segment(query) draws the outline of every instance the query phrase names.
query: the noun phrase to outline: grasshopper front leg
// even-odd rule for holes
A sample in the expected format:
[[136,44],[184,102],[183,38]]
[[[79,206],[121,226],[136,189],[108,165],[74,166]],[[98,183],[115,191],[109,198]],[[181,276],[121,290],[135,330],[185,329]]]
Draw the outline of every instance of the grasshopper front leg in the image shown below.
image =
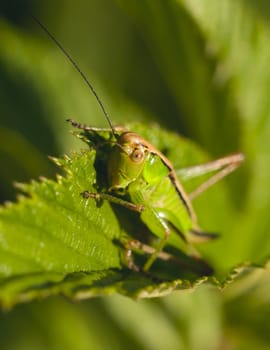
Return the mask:
[[[112,131],[111,128],[103,128],[90,126],[82,123],[77,122],[69,118],[70,119],[66,119],[67,122],[71,124],[74,128],[86,131],[103,132],[110,132]],[[114,129],[117,132],[125,132],[127,129],[125,127],[121,126],[115,126]]]
[[120,205],[133,211],[139,212],[139,213],[143,211],[144,210],[144,206],[142,205],[137,205],[128,201],[124,200],[120,198],[109,194],[103,193],[98,193],[86,191],[85,191],[81,193],[82,197],[88,199],[88,198],[92,198],[98,200],[106,200],[112,203],[114,203]]

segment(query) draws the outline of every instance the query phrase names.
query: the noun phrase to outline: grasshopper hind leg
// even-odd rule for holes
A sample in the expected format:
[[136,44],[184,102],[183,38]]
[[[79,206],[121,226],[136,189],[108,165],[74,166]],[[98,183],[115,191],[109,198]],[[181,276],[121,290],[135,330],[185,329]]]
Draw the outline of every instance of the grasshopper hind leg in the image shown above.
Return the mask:
[[216,239],[220,237],[220,235],[219,233],[215,233],[202,231],[199,229],[192,229],[187,232],[188,237],[188,241],[191,243],[201,243]]

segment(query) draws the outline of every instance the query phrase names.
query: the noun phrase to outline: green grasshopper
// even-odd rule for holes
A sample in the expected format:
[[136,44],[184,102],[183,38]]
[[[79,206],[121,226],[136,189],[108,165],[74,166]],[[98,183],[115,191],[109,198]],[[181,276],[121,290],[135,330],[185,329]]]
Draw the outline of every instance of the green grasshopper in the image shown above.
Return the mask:
[[218,235],[204,232],[199,227],[191,201],[205,190],[237,168],[245,157],[239,153],[204,164],[182,170],[181,172],[188,177],[193,177],[213,171],[219,171],[188,196],[178,179],[172,164],[162,153],[140,135],[124,128],[113,126],[110,118],[94,88],[76,63],[61,45],[44,26],[35,17],[34,19],[51,38],[69,60],[82,77],[96,98],[109,124],[109,129],[101,129],[88,126],[69,120],[73,127],[83,130],[82,134],[88,139],[97,151],[97,157],[103,158],[103,167],[101,173],[96,175],[106,178],[96,193],[85,190],[81,195],[86,199],[105,200],[119,205],[139,213],[141,219],[148,228],[159,240],[155,248],[130,239],[126,244],[128,261],[128,266],[135,270],[139,270],[130,257],[133,249],[140,249],[149,255],[143,267],[144,272],[148,271],[157,258],[166,260],[168,256],[163,247],[168,244],[181,249],[185,254],[200,258],[192,244],[213,239]]
[[[104,191],[95,193],[86,190],[81,195],[87,199],[105,200],[125,207],[139,213],[141,219],[153,234],[160,239],[158,246],[153,251],[138,242],[131,241],[133,248],[139,245],[143,251],[148,249],[150,256],[144,265],[143,270],[148,271],[154,262],[160,255],[167,243],[179,248],[186,253],[200,258],[192,244],[210,240],[217,237],[217,234],[203,232],[198,225],[195,213],[190,201],[200,194],[219,180],[237,168],[243,160],[243,155],[239,153],[204,164],[181,170],[186,177],[198,176],[214,170],[221,170],[188,195],[184,190],[178,179],[172,164],[162,153],[140,135],[121,127],[112,127],[108,129],[101,129],[78,123],[68,119],[73,127],[83,130],[83,134],[97,150],[97,157],[103,159],[102,175],[105,173],[105,181],[99,189]],[[138,269],[130,260],[129,268]],[[127,255],[131,253],[132,247]]]

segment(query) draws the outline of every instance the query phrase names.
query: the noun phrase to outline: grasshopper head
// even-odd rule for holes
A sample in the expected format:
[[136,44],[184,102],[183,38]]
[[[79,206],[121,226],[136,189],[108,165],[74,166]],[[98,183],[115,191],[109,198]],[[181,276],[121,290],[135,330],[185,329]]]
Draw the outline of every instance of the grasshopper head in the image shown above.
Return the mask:
[[116,144],[112,149],[108,164],[108,178],[109,182],[110,190],[118,190],[125,189],[129,184],[137,179],[140,175],[144,167],[145,162],[149,153],[148,147],[147,147],[143,138],[136,134],[132,132],[123,132],[119,137]]

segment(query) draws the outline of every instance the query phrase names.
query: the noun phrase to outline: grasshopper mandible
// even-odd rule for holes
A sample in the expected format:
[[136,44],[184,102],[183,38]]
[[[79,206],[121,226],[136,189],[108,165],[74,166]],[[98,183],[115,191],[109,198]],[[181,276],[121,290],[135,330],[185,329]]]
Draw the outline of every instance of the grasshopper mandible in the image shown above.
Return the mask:
[[[150,255],[143,267],[143,271],[147,272],[158,257],[166,259],[167,256],[163,249],[167,243],[177,246],[180,244],[185,254],[193,256],[198,256],[192,244],[202,242],[216,237],[218,235],[204,232],[199,227],[191,201],[193,199],[222,178],[236,169],[244,159],[243,154],[239,153],[215,160],[215,161],[181,170],[188,176],[191,177],[213,171],[218,171],[188,196],[178,179],[172,164],[159,150],[138,134],[121,127],[115,127],[94,88],[76,63],[62,46],[40,21],[33,17],[33,18],[49,36],[60,49],[79,73],[94,95],[102,110],[109,125],[109,129],[101,129],[88,126],[69,120],[73,127],[83,130],[94,147],[100,151],[105,159],[105,166],[104,170],[106,179],[105,189],[96,193],[85,190],[81,195],[86,199],[92,198],[98,200],[105,200],[125,207],[139,213],[141,219],[153,234],[159,238],[159,244],[154,248],[132,240],[127,249],[127,256],[131,256],[132,246],[139,247]],[[138,271],[137,266],[129,259],[128,266]]]

